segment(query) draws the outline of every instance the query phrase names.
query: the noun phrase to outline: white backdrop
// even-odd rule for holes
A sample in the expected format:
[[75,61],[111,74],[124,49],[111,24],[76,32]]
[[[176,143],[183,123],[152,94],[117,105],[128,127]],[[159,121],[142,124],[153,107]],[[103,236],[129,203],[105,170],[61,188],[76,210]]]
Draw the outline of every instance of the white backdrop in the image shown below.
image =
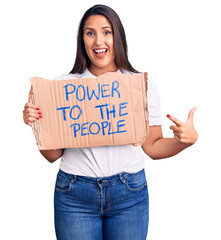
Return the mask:
[[1,42],[0,46],[1,72],[0,102],[1,106],[1,170],[0,179],[1,187],[0,210],[1,226],[0,239],[47,240],[55,240],[53,217],[53,195],[55,179],[59,166],[59,161],[51,164],[41,156],[36,146],[35,140],[30,127],[23,123],[22,115],[23,107],[27,100],[30,86],[29,77],[38,76],[50,79],[62,74],[70,72],[73,66],[76,52],[76,37],[77,29],[80,19],[85,11],[94,4],[102,3],[110,6],[118,13],[124,25],[127,36],[129,51],[129,58],[133,66],[140,71],[147,71],[155,81],[161,96],[162,124],[163,133],[165,137],[172,137],[172,131],[168,128],[172,124],[165,114],[170,114],[183,121],[187,118],[189,110],[194,106],[198,108],[194,116],[194,122],[199,135],[197,143],[174,157],[162,160],[152,160],[146,155],[146,169],[150,199],[150,218],[148,240],[197,240],[217,240],[221,239],[220,225],[221,221],[220,160],[219,154],[220,146],[220,115],[221,47],[220,23],[221,18],[218,0],[178,0],[116,1],[112,0],[104,1],[83,0],[79,1],[69,0],[64,1],[52,0],[24,0],[16,1],[10,0],[0,5]]

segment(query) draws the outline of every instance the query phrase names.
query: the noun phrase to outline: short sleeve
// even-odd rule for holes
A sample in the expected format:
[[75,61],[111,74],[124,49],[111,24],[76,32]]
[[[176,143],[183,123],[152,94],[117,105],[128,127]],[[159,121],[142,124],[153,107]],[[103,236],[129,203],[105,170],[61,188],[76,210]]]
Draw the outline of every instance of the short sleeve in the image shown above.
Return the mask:
[[52,79],[53,80],[67,80],[67,74],[63,74],[63,75],[58,76]]
[[82,78],[84,73],[82,74],[77,73],[73,74],[63,74],[52,79],[55,80],[68,80],[73,79]]
[[148,82],[147,99],[148,103],[149,121],[149,126],[159,125],[163,124],[161,122],[162,111],[161,113],[160,106],[160,96],[157,89],[156,85],[153,79],[149,77],[148,78]]

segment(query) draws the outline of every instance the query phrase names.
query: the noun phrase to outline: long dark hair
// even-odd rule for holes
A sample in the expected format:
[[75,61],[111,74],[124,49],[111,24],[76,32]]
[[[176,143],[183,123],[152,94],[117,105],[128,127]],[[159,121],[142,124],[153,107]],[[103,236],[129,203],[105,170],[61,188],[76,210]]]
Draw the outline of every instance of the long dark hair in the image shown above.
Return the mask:
[[88,68],[90,64],[90,60],[86,52],[83,40],[83,29],[86,21],[89,16],[94,15],[102,15],[107,18],[111,25],[113,30],[114,40],[115,61],[116,67],[122,71],[125,70],[132,72],[137,73],[139,72],[133,68],[128,59],[128,53],[126,37],[124,29],[120,19],[116,12],[111,8],[105,5],[97,4],[99,5],[95,5],[86,11],[81,20],[79,26],[77,38],[77,50],[75,62],[73,68],[70,73],[82,73]]

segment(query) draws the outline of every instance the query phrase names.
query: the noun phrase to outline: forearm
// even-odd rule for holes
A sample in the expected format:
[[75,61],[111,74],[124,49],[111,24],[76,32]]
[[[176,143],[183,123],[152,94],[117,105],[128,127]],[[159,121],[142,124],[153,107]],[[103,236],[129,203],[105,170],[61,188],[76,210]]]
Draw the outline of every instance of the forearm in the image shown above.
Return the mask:
[[168,158],[173,156],[177,154],[188,147],[192,145],[193,144],[182,143],[174,138],[161,138],[154,142],[152,146],[151,147],[151,158],[154,159],[159,159]]
[[39,150],[42,155],[50,162],[52,163],[58,159],[63,155],[63,149],[58,149],[54,150]]

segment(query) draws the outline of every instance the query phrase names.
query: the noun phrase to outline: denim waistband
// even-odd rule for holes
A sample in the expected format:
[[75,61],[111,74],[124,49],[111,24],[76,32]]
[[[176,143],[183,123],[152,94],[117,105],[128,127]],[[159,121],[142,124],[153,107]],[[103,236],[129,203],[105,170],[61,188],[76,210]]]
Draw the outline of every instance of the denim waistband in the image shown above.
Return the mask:
[[111,176],[105,177],[96,177],[98,178],[83,176],[79,175],[75,175],[71,174],[65,172],[60,169],[59,172],[70,178],[74,178],[79,180],[82,181],[94,184],[100,183],[98,184],[105,183],[111,183],[116,181],[120,179],[121,181],[132,175],[136,175],[141,173],[144,172],[144,169],[136,173],[134,173],[122,172]]

